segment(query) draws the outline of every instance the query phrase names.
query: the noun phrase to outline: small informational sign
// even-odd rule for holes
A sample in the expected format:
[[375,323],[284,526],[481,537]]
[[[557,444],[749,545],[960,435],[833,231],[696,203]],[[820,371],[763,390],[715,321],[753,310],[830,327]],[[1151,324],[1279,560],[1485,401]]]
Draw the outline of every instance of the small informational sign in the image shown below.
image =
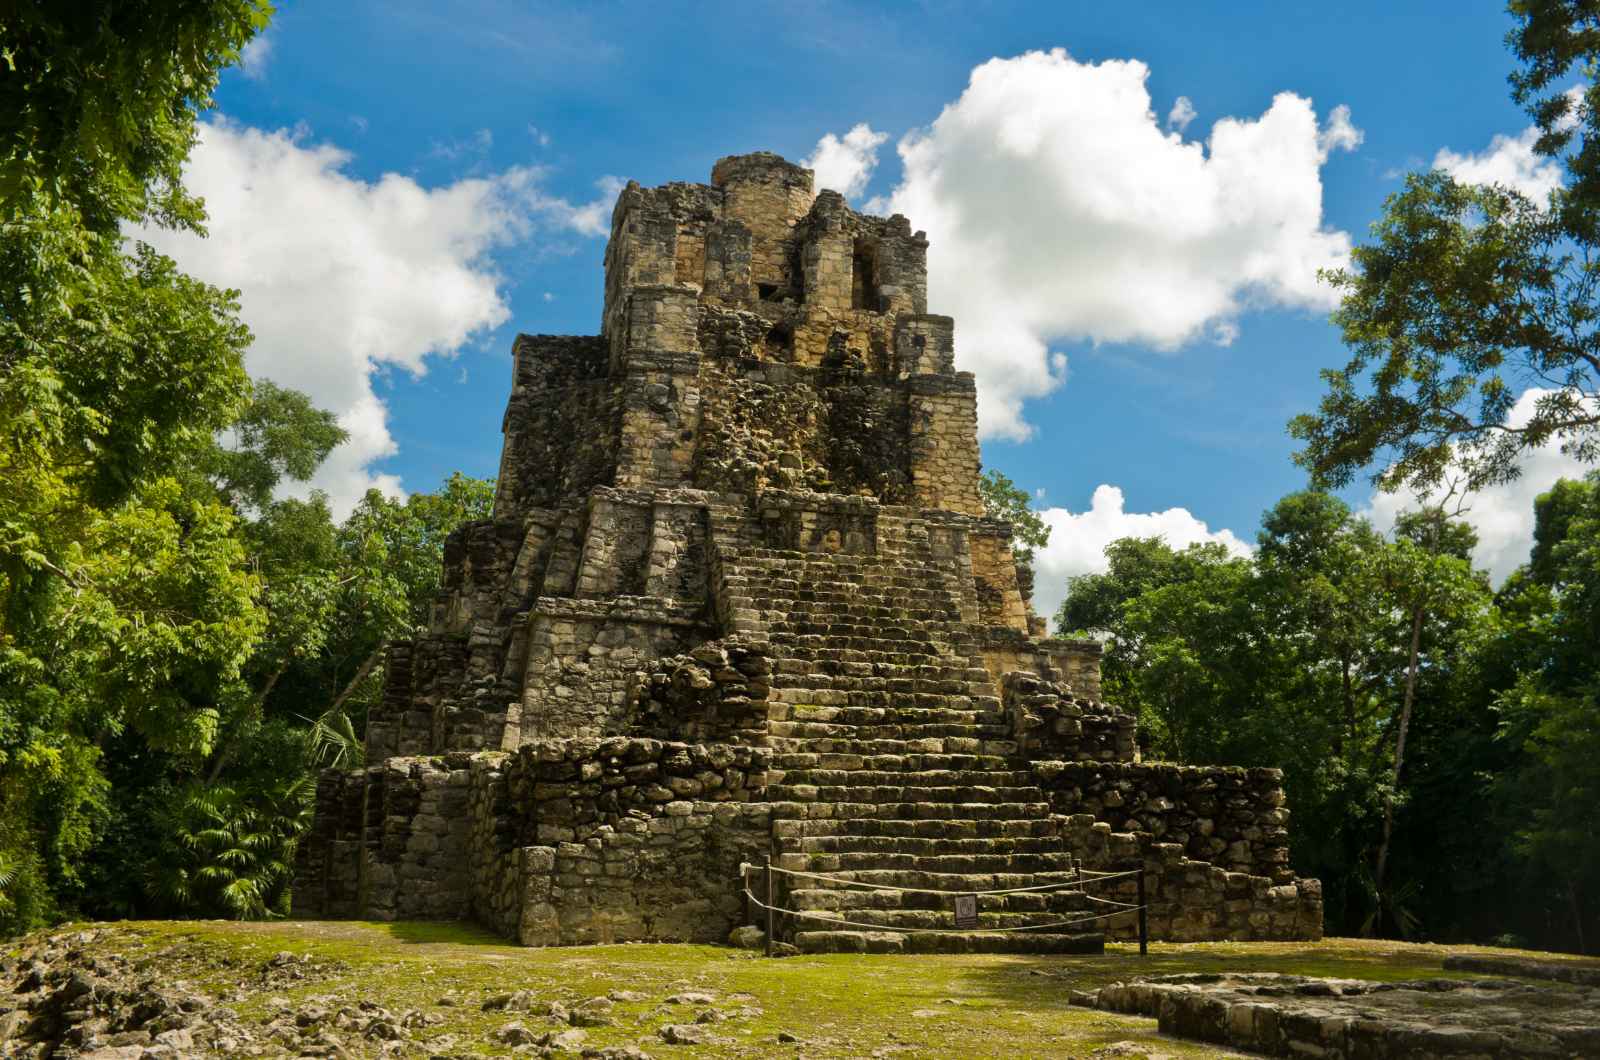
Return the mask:
[[954,900],[954,926],[958,929],[969,929],[978,927],[977,894],[957,894]]

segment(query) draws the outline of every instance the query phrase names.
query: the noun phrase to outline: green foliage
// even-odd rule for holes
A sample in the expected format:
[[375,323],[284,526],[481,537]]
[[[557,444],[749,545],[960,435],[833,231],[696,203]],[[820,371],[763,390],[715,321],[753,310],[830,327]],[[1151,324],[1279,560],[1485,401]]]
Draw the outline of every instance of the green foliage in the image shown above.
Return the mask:
[[[1508,39],[1523,67],[1510,76],[1514,95],[1542,132],[1534,150],[1565,165],[1568,181],[1545,202],[1533,202],[1509,188],[1464,186],[1441,171],[1407,177],[1406,187],[1387,202],[1372,244],[1355,249],[1352,268],[1328,276],[1345,296],[1334,318],[1354,356],[1344,368],[1322,373],[1329,389],[1317,414],[1295,417],[1290,431],[1307,445],[1295,457],[1323,486],[1342,486],[1363,468],[1377,464],[1374,480],[1388,490],[1407,484],[1427,492],[1459,468],[1470,490],[1517,476],[1519,455],[1553,441],[1580,461],[1600,460],[1600,317],[1595,296],[1600,274],[1600,89],[1600,11],[1576,0],[1511,0],[1516,26]],[[1531,383],[1544,391],[1527,422],[1509,422],[1518,387]]]
[[[1571,246],[1552,212],[1507,188],[1459,185],[1446,173],[1409,176],[1405,189],[1390,198],[1374,230],[1375,242],[1353,251],[1353,267],[1327,276],[1344,297],[1333,318],[1353,356],[1343,368],[1321,373],[1328,388],[1317,413],[1296,416],[1289,428],[1306,445],[1295,457],[1323,485],[1344,486],[1362,469],[1377,464],[1373,479],[1385,490],[1408,486],[1427,493],[1459,469],[1469,490],[1515,478],[1520,454],[1554,441],[1581,461],[1600,458],[1600,331],[1596,327],[1591,268]],[[1527,379],[1546,389],[1526,422],[1512,423],[1508,417]]]
[[[1398,538],[1388,541],[1329,494],[1291,494],[1265,514],[1255,557],[1238,559],[1214,543],[1175,550],[1159,539],[1124,539],[1107,547],[1108,571],[1072,579],[1056,624],[1108,638],[1104,669],[1107,697],[1137,711],[1149,755],[1180,762],[1281,766],[1295,816],[1294,860],[1299,871],[1324,878],[1331,930],[1354,931],[1381,910],[1393,926],[1410,927],[1406,880],[1380,894],[1372,863],[1382,840],[1385,799],[1395,793],[1390,776],[1404,696],[1413,621],[1422,607],[1417,713],[1430,718],[1453,709],[1448,694],[1457,645],[1470,644],[1488,615],[1489,588],[1459,556],[1432,552],[1411,541],[1415,521],[1404,521]],[[1459,546],[1462,534],[1447,530],[1443,536]]]
[[340,428],[333,413],[315,407],[306,395],[259,379],[253,384],[248,404],[230,426],[229,444],[215,444],[206,464],[216,491],[237,509],[260,512],[271,504],[274,488],[284,479],[307,481],[335,447],[347,439],[347,432]]
[[0,202],[32,195],[79,210],[91,230],[111,233],[122,219],[139,219],[152,212],[170,222],[199,223],[199,204],[183,194],[180,169],[195,140],[196,115],[209,107],[221,68],[236,62],[243,46],[266,26],[273,8],[262,0],[208,0],[174,3],[163,0],[12,0],[0,21]]
[[315,784],[311,776],[302,772],[271,788],[243,793],[231,787],[194,783],[177,792],[167,819],[158,825],[160,831],[177,839],[171,857],[155,865],[151,889],[177,911],[250,919],[287,914],[295,848],[298,838],[309,823]]
[[1032,508],[1029,494],[1016,486],[1014,482],[995,468],[983,473],[979,480],[980,493],[988,517],[1007,521],[1013,528],[1012,553],[1018,563],[1031,567],[1036,549],[1042,548],[1049,542],[1050,530]]

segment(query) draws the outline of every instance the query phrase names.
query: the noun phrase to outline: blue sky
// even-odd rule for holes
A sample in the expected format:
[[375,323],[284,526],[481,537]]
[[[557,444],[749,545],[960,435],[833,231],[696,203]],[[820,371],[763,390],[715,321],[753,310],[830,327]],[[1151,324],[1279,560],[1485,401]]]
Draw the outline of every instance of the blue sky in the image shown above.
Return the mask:
[[[428,490],[453,470],[493,475],[515,332],[593,333],[599,322],[607,178],[704,181],[718,156],[764,148],[803,160],[822,138],[864,123],[887,136],[860,201],[893,195],[905,176],[895,145],[961,98],[975,66],[1059,47],[1078,65],[1136,59],[1148,67],[1149,106],[1162,128],[1177,97],[1187,97],[1197,117],[1177,134],[1202,145],[1219,118],[1260,119],[1283,91],[1310,100],[1320,127],[1344,104],[1361,143],[1328,153],[1319,170],[1323,228],[1361,240],[1404,170],[1429,165],[1442,149],[1485,157],[1495,135],[1516,136],[1529,123],[1507,96],[1509,18],[1497,3],[1223,3],[548,4],[349,0],[340,4],[285,3],[247,70],[225,74],[215,118],[236,140],[230,161],[196,161],[198,189],[215,201],[212,251],[173,244],[181,263],[245,291],[245,317],[263,338],[251,370],[305,386],[321,399],[319,366],[352,358],[347,343],[365,344],[324,401],[362,407],[374,442],[340,473],[410,490]],[[1121,490],[1123,513],[1184,512],[1163,522],[1126,525],[1253,539],[1262,511],[1305,480],[1291,462],[1285,420],[1316,405],[1319,369],[1342,363],[1343,351],[1322,305],[1245,294],[1224,318],[1236,337],[1222,345],[1213,325],[1175,344],[1107,338],[1091,325],[1040,338],[1067,359],[1065,382],[1020,406],[1029,440],[988,439],[983,459],[1042,495],[1041,505],[1080,515],[1103,484]],[[356,340],[334,326],[340,303],[394,286]],[[294,294],[312,262],[338,260],[306,301]],[[1093,561],[1062,551],[1046,576],[1078,572]],[[336,215],[289,202],[323,193],[345,204]],[[1050,268],[1052,246],[1015,247],[1034,269]],[[292,273],[278,289],[250,290],[272,266]],[[362,271],[366,239],[389,265]],[[394,354],[406,326],[423,337]],[[291,264],[261,264],[273,252]]]

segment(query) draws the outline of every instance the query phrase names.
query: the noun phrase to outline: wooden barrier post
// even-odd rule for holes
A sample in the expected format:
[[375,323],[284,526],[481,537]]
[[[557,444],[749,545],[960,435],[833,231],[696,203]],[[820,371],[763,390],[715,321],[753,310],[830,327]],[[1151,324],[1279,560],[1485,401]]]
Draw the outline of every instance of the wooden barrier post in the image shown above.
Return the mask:
[[766,956],[771,957],[773,952],[775,915],[773,906],[774,894],[774,887],[770,853],[765,859],[766,897],[766,910],[767,924],[765,942],[765,948]]
[[1138,866],[1137,885],[1139,951],[1141,956],[1148,956],[1148,939],[1145,872],[1144,865]]

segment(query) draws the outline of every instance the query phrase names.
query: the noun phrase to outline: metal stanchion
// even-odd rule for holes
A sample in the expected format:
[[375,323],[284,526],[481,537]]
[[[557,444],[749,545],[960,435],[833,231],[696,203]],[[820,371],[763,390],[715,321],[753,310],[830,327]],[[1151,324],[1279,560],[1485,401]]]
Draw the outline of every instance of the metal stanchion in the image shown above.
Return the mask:
[[774,912],[774,885],[770,854],[765,857],[766,897],[766,907],[767,925],[765,942],[766,956],[771,957],[773,952],[775,919]]
[[1139,951],[1141,956],[1148,956],[1148,939],[1145,872],[1142,864],[1138,869],[1137,880],[1138,923],[1139,939]]

